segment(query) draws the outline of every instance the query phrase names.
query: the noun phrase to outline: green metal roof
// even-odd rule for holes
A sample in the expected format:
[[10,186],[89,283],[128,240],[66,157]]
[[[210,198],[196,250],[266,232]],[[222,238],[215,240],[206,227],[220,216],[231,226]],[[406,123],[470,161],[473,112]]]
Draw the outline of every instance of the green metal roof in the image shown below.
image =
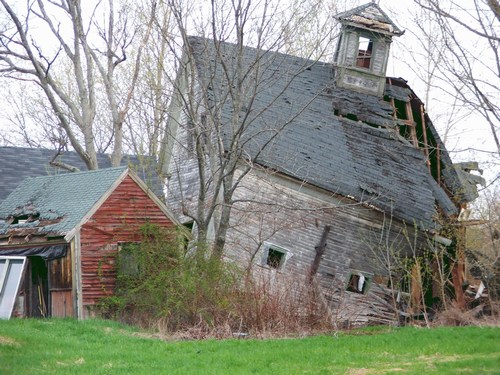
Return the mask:
[[62,236],[66,234],[80,223],[86,215],[99,200],[127,170],[127,167],[120,167],[32,178],[26,178],[0,205],[0,235],[10,233],[14,230],[19,233],[25,232],[40,235]]

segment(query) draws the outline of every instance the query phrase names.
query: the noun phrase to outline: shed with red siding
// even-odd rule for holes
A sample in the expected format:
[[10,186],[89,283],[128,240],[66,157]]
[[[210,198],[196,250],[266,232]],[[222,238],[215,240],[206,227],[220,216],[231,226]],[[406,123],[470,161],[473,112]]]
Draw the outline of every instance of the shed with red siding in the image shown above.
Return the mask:
[[[174,228],[177,223],[166,207],[136,174],[125,166],[98,170],[26,179],[0,205],[0,259],[23,256],[26,260],[17,291],[0,298],[14,298],[17,302],[11,313],[23,316],[72,316],[82,319],[92,314],[92,307],[103,297],[113,295],[116,278],[115,261],[120,242],[140,242],[140,227],[146,223],[156,224],[164,228]],[[2,272],[8,275],[6,267]]]

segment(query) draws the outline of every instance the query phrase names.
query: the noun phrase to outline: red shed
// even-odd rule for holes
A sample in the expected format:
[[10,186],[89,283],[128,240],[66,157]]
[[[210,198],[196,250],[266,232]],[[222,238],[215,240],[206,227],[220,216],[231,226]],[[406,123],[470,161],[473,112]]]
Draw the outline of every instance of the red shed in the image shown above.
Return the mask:
[[136,174],[125,166],[91,171],[25,179],[0,205],[0,318],[9,318],[12,314],[20,316],[48,316],[85,318],[92,314],[92,308],[100,298],[111,295],[114,291],[116,276],[115,265],[116,255],[121,243],[141,241],[139,227],[146,223],[157,224],[165,228],[173,228],[177,223],[166,207]]

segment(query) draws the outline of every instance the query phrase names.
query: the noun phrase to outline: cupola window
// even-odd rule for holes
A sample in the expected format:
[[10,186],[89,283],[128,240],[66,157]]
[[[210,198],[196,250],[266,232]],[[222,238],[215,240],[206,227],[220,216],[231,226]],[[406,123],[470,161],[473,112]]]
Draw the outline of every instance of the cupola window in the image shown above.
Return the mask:
[[357,67],[369,69],[371,64],[372,55],[373,49],[373,40],[360,35],[358,45],[358,51],[356,61],[356,65]]

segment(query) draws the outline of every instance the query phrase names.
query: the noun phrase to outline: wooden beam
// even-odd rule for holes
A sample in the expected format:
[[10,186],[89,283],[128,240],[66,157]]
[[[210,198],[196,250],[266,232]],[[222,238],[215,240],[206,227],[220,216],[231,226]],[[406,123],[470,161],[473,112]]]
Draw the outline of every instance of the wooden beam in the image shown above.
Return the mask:
[[413,143],[414,146],[418,148],[418,140],[416,134],[416,129],[412,110],[410,101],[406,103],[406,108],[407,116],[409,123],[413,124],[410,128],[411,139]]
[[314,260],[311,266],[309,277],[309,281],[311,282],[313,278],[316,274],[319,268],[319,266],[322,256],[324,253],[326,248],[327,242],[327,237],[331,229],[331,225],[326,225],[324,228],[321,238],[320,242],[315,248],[316,252]]
[[421,121],[424,145],[424,149],[427,161],[426,161],[428,166],[429,172],[430,174],[431,172],[431,168],[429,154],[428,140],[427,136],[425,118],[424,111],[424,107],[422,103],[420,106]]
[[437,158],[437,181],[439,186],[441,186],[441,172],[440,157],[441,159],[440,150],[440,145],[438,142],[436,146]]

